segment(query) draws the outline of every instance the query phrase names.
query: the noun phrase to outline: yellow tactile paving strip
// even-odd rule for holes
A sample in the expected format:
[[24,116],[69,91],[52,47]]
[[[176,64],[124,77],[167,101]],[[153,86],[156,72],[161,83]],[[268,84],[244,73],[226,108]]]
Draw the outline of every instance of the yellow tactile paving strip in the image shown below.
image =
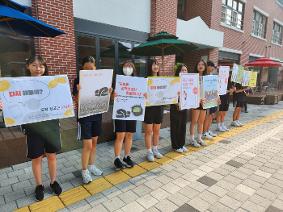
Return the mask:
[[[55,196],[50,197],[40,202],[37,202],[25,207],[15,210],[18,212],[49,211],[56,211],[70,205],[78,202],[90,196],[106,190],[114,186],[123,182],[127,181],[132,178],[142,174],[148,171],[156,168],[164,164],[166,164],[199,150],[200,150],[206,147],[199,148],[189,147],[189,151],[187,153],[181,154],[172,151],[164,155],[165,156],[161,159],[156,160],[156,162],[149,162],[145,161],[137,165],[133,168],[115,172],[109,175],[104,176],[95,180],[91,184],[79,186],[69,190],[62,193],[59,197]],[[227,132],[222,133],[212,141],[207,141],[208,145],[214,144],[252,128],[264,123],[274,120],[283,115],[283,111],[279,111],[271,114],[265,117],[254,120],[245,124],[245,126],[238,128],[234,128]]]

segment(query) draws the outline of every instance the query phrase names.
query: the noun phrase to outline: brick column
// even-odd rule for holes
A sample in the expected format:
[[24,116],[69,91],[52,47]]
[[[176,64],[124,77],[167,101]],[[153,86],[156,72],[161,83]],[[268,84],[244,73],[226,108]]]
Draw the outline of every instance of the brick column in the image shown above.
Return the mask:
[[[151,3],[151,35],[157,33],[161,31],[165,31],[170,33],[176,35],[177,15],[177,0],[152,0]],[[171,56],[165,56],[164,59],[164,69],[161,74],[164,75],[172,75],[173,73],[173,67],[175,63],[175,56],[173,55]],[[157,58],[160,63],[161,63],[161,57]]]
[[73,0],[50,0],[46,1],[42,0],[32,0],[32,11],[34,16],[43,21],[59,29],[64,31],[66,34],[58,36],[54,38],[34,38],[35,46],[35,51],[37,55],[41,55],[46,59],[50,73],[51,75],[60,74],[67,74],[71,82],[76,75],[76,57],[75,42],[74,27],[73,4]]

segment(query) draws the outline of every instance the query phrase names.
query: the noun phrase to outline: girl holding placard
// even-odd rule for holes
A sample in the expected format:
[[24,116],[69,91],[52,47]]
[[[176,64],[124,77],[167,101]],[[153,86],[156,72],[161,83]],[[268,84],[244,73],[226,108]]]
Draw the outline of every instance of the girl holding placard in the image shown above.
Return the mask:
[[[98,176],[102,175],[103,173],[99,168],[94,165],[96,152],[96,148],[98,137],[101,133],[102,129],[102,114],[96,114],[98,115],[93,115],[78,119],[80,130],[80,136],[83,141],[82,156],[81,155],[82,169],[82,179],[84,184],[90,183],[92,180],[91,174]],[[82,59],[82,70],[96,70],[95,60],[92,56],[88,56]],[[76,78],[74,82],[73,91],[73,95],[78,98],[80,87],[79,82],[79,78]]]
[[[206,144],[206,142],[202,139],[204,122],[205,121],[206,111],[203,107],[204,99],[201,99],[199,108],[193,109],[192,110],[192,118],[190,126],[190,142],[193,146],[198,147],[200,147],[200,145],[205,146]],[[207,75],[207,65],[205,61],[204,60],[200,60],[196,65],[194,71],[194,73],[199,73],[200,79],[201,81],[203,76]],[[197,125],[198,130],[198,134],[197,139],[196,141],[194,135],[195,130],[194,132],[195,125]]]
[[236,105],[233,115],[233,120],[231,124],[231,126],[240,127],[244,126],[243,125],[239,120],[240,118],[241,108],[245,107],[244,106],[245,97],[245,93],[244,93],[246,89],[239,83],[236,83],[235,87],[236,87],[235,93]]
[[[57,168],[56,153],[61,150],[61,145],[59,124],[59,120],[50,120],[36,123],[26,124],[22,126],[27,137],[27,148],[28,152],[27,157],[32,160],[32,168],[35,180],[36,185],[35,192],[35,198],[39,201],[44,200],[44,187],[42,184],[42,160],[45,154],[47,158],[50,180],[50,185],[51,189],[56,195],[60,195],[62,191],[62,188],[56,180],[57,172]],[[40,56],[35,56],[28,59],[26,63],[27,72],[31,76],[35,77],[44,76],[48,75],[47,65],[44,59]]]
[[[174,104],[170,105],[170,129],[171,143],[172,147],[175,151],[180,153],[187,152],[188,150],[185,146],[186,131],[187,115],[187,109],[181,110],[180,109],[179,104]],[[188,73],[188,69],[186,65],[184,64],[178,64],[176,69],[175,76],[179,76],[181,72],[182,73]]]
[[[131,158],[130,154],[132,146],[133,135],[136,131],[136,121],[134,120],[123,120],[115,119],[114,123],[115,127],[116,137],[114,145],[114,155],[115,153],[114,166],[115,166],[117,170],[127,167],[128,168],[134,167],[134,163]],[[122,70],[124,75],[127,76],[135,76],[136,74],[136,70],[134,64],[130,61],[126,61],[122,66]],[[123,145],[124,143],[124,151],[125,153],[124,155],[123,162],[120,157]],[[114,93],[114,97],[116,95],[115,91]]]
[[[153,162],[155,157],[159,159],[163,157],[163,156],[158,150],[158,146],[160,133],[160,129],[163,118],[164,109],[163,106],[149,106],[151,107],[146,107],[145,114],[144,124],[145,138],[145,145],[147,150],[147,154],[146,156],[148,161]],[[157,62],[157,60],[150,60],[148,63],[148,70],[149,72],[147,76],[158,76],[159,74],[159,66]]]

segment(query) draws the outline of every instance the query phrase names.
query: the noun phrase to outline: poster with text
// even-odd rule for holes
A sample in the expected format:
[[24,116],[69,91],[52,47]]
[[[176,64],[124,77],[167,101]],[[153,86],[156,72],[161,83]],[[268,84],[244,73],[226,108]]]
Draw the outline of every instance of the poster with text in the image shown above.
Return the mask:
[[250,76],[250,71],[246,71],[246,69],[243,74],[242,85],[243,86],[248,86],[249,84],[250,78],[251,74]]
[[236,64],[234,64],[232,70],[231,81],[233,82],[237,82],[237,78],[239,69],[239,66]]
[[134,120],[143,121],[145,112],[145,95],[147,91],[147,78],[117,75],[116,80],[115,95],[113,109],[113,119],[126,120]]
[[210,108],[215,107],[218,105],[218,97],[219,99],[218,90],[218,76],[216,75],[208,75],[202,77],[202,93],[201,97],[205,99],[205,103],[203,104],[203,108],[206,109]]
[[81,70],[80,73],[80,83],[79,81],[80,87],[79,95],[78,110],[78,117],[81,118],[86,117],[92,115],[104,113],[108,111],[110,96],[109,89],[112,84],[113,69],[101,69],[99,70]]
[[68,77],[65,75],[59,75],[57,76],[26,77],[14,77],[0,78],[0,100],[3,104],[3,114],[6,127],[16,126],[19,125],[44,121],[49,120],[66,118],[74,116],[74,112]]
[[257,83],[257,75],[258,73],[254,71],[250,71],[250,77],[248,86],[251,87],[256,87]]
[[229,74],[230,68],[229,66],[220,66],[219,69],[219,84],[218,82],[219,87],[218,89],[219,95],[223,95],[227,93],[227,87],[229,78]]
[[178,93],[180,90],[180,78],[178,77],[148,77],[147,99],[147,101],[146,105],[149,106],[165,105],[176,104],[178,103]]
[[181,84],[180,99],[180,108],[181,110],[194,108],[198,108],[200,103],[200,89],[199,78],[199,74],[181,74],[180,77]]

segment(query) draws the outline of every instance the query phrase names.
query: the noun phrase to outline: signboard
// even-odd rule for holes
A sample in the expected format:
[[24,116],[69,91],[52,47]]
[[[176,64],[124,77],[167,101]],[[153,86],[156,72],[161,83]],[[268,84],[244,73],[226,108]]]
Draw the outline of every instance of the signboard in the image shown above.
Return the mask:
[[0,98],[3,105],[3,112],[5,124],[8,127],[31,123],[39,122],[49,120],[66,118],[74,116],[73,104],[70,89],[68,77],[65,75],[60,75],[56,76],[27,77],[18,77],[0,78]]
[[223,95],[227,93],[227,87],[229,78],[229,74],[230,68],[229,66],[220,66],[219,69],[219,80],[218,85],[219,85],[218,89],[219,95]]
[[173,104],[177,104],[178,102],[178,93],[180,90],[180,78],[178,77],[149,77],[148,80],[148,92],[147,101],[146,105],[149,106],[166,105]]
[[206,109],[210,108],[215,107],[218,105],[218,97],[219,99],[218,90],[218,76],[216,75],[208,75],[202,77],[202,98],[206,99],[205,100],[205,104],[204,102],[203,108]]
[[80,73],[80,83],[79,81],[80,86],[78,108],[78,117],[81,118],[86,117],[92,115],[104,113],[108,111],[110,96],[109,89],[112,84],[113,70],[109,69],[103,69],[99,70],[81,70]]
[[198,108],[200,103],[200,91],[199,78],[199,74],[181,74],[180,77],[181,84],[180,99],[180,108],[181,110],[193,108]]
[[117,75],[116,80],[116,84],[115,93],[116,95],[114,99],[113,114],[113,119],[126,120],[136,120],[143,121],[145,112],[145,95],[147,91],[147,78],[135,77],[129,76]]
[[248,86],[251,87],[256,87],[257,83],[257,72],[251,71],[250,74],[250,78]]

